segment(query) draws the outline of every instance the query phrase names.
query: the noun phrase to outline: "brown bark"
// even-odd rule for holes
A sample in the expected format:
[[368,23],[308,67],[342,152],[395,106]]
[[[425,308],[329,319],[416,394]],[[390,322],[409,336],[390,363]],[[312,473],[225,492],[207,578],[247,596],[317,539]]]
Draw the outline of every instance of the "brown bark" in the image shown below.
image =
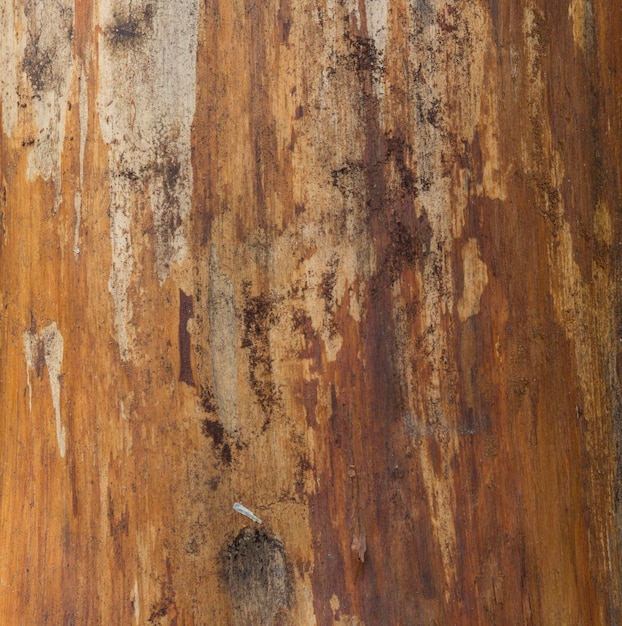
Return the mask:
[[[3,445],[0,469],[0,613],[8,624],[616,624],[621,622],[620,393],[621,178],[622,4],[599,1],[476,0],[214,1],[1,0],[0,153],[0,305],[0,421]],[[241,502],[263,521],[261,525],[231,508]]]

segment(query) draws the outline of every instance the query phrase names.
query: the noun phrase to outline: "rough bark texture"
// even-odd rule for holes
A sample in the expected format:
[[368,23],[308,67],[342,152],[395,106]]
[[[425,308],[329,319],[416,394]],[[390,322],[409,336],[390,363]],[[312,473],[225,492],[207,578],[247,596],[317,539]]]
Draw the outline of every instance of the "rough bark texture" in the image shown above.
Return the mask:
[[[6,624],[367,624],[621,624],[622,534],[620,364],[622,329],[621,179],[622,3],[605,0],[176,0],[0,0],[0,171],[0,433],[0,612]],[[264,520],[261,526],[231,509],[238,500]]]

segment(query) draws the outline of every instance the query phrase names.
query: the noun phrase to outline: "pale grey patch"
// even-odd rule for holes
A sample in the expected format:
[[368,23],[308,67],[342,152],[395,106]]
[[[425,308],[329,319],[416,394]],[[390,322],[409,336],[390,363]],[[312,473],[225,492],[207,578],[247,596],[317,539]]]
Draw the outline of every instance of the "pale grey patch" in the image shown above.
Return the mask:
[[210,269],[208,291],[208,311],[210,327],[210,342],[212,362],[212,373],[214,384],[214,393],[220,413],[222,424],[229,434],[237,433],[239,427],[238,410],[238,385],[237,322],[235,304],[235,296],[233,283],[221,268],[217,252],[213,245],[210,256]]
[[25,37],[20,37],[16,25],[15,13],[13,3],[0,2],[0,32],[2,36],[0,40],[0,83],[0,100],[2,104],[2,128],[7,137],[11,137],[17,122],[17,114],[19,106],[19,88],[18,67],[23,57],[25,42]]
[[192,194],[191,133],[196,98],[196,61],[198,26],[198,0],[179,0],[175,3],[158,0],[148,2],[99,0],[99,13],[102,32],[99,50],[99,80],[97,106],[102,137],[111,148],[110,171],[113,188],[111,199],[111,240],[113,259],[109,284],[114,303],[117,332],[121,353],[131,340],[129,328],[131,305],[128,293],[133,254],[130,233],[133,209],[149,197],[153,214],[154,232],[155,272],[161,284],[168,278],[172,265],[183,261],[188,251],[185,230],[190,211]]
[[23,4],[25,23],[25,44],[21,58],[21,67],[34,93],[32,103],[38,132],[28,154],[28,176],[33,181],[38,175],[47,180],[52,179],[56,193],[54,209],[55,214],[61,202],[61,158],[64,140],[66,116],[73,65],[73,34],[74,4],[67,0],[26,0]]
[[132,317],[132,305],[128,293],[134,266],[134,260],[131,233],[131,220],[130,207],[124,203],[129,194],[133,183],[132,179],[122,175],[112,176],[111,183],[110,234],[112,250],[112,268],[108,283],[108,288],[113,300],[114,308],[114,321],[121,360],[128,361],[133,343],[133,334],[129,324]]

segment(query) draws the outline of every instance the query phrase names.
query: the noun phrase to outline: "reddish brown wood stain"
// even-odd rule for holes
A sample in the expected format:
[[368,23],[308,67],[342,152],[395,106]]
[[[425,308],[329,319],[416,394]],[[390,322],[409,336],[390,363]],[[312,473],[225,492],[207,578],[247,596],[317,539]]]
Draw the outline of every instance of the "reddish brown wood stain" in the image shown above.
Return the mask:
[[[179,16],[164,2],[29,1],[0,7],[1,42],[0,133],[0,424],[3,436],[0,478],[0,614],[8,624],[550,624],[620,624],[622,433],[620,416],[621,154],[622,5],[597,0],[559,2],[435,0],[189,2]],[[264,521],[262,527],[232,510],[239,501]]]

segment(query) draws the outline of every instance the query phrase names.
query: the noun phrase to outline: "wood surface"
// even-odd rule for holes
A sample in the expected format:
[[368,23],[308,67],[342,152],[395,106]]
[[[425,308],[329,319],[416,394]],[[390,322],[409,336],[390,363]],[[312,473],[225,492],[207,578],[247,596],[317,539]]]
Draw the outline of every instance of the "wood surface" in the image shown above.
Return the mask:
[[[622,3],[598,0],[0,0],[0,616],[7,625],[511,625],[622,624],[621,205]],[[261,525],[233,510],[238,501],[263,521]]]

